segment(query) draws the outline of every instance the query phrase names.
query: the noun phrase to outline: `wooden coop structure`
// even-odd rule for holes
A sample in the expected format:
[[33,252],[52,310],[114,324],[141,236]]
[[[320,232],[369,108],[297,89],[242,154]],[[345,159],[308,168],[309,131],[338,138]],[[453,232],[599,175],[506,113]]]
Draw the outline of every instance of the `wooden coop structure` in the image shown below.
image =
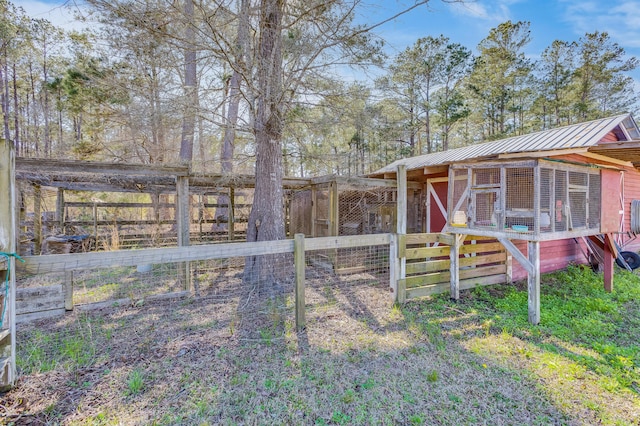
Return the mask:
[[[16,179],[18,188],[20,235],[20,251],[25,254],[65,253],[71,251],[89,251],[119,248],[134,248],[184,245],[245,240],[248,217],[253,200],[254,176],[244,175],[233,176],[193,174],[188,167],[110,163],[97,163],[19,158],[16,162]],[[285,178],[283,182],[286,195],[283,205],[288,209],[288,196],[294,191],[309,185],[309,179]]]
[[[613,262],[619,245],[626,250],[638,250],[640,243],[634,238],[640,231],[640,171],[640,130],[630,113],[515,137],[399,160],[373,173],[371,177],[397,178],[402,167],[409,182],[421,184],[425,195],[425,214],[422,232],[446,232],[455,236],[452,250],[469,235],[496,238],[515,260],[510,275],[513,280],[527,278],[529,287],[529,318],[532,323],[540,322],[540,301],[539,296],[540,274],[564,268],[570,263],[585,263],[585,241],[596,244],[603,253],[604,284],[606,289],[612,290]],[[455,276],[452,280],[452,295],[457,294],[453,286]],[[408,210],[413,209],[408,201]]]

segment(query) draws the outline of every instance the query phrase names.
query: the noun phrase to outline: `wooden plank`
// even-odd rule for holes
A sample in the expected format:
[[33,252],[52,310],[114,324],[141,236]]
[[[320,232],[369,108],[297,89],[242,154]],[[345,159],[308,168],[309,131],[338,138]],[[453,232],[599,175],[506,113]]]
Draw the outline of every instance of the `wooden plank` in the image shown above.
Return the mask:
[[460,280],[465,279],[482,278],[480,277],[495,275],[500,274],[504,275],[506,272],[506,265],[502,264],[503,265],[496,265],[479,267],[470,269],[466,269],[460,270]]
[[401,258],[406,258],[406,249],[407,245],[406,241],[408,236],[405,234],[393,234],[396,235],[398,247],[398,257]]
[[480,286],[500,284],[504,283],[506,279],[506,274],[499,274],[497,275],[491,275],[483,277],[477,277],[466,279],[460,281],[460,288],[464,290],[474,288]]
[[461,267],[475,267],[488,264],[490,263],[505,262],[507,257],[507,252],[499,252],[501,253],[488,254],[484,254],[476,256],[466,257],[461,257],[459,261]]
[[[69,270],[80,270],[126,266],[135,266],[139,264],[168,263],[214,259],[222,259],[234,257],[257,256],[261,255],[293,252],[293,240],[281,240],[277,241],[223,243],[219,244],[197,245],[185,247],[157,248],[134,250],[122,250],[107,252],[80,253],[37,256],[24,256],[25,262],[17,269],[32,273],[40,273],[63,272]],[[390,241],[390,234],[372,234],[374,235],[324,237],[305,240],[306,251],[317,250],[388,245]]]
[[407,263],[406,267],[408,267],[406,271],[407,275],[423,274],[448,270],[450,269],[450,259],[444,259],[442,260],[436,260],[423,262]]
[[65,305],[64,292],[61,284],[56,285],[28,288],[18,288],[16,295],[16,312],[18,315],[23,314],[48,310],[57,309],[64,309]]
[[[406,290],[406,300],[429,296],[436,294],[444,293],[450,290],[449,283],[440,283],[438,284],[432,284],[427,286],[411,288]],[[492,275],[484,277],[460,280],[460,289],[465,290],[481,286],[504,283],[506,278],[504,274],[497,275]]]
[[450,246],[438,246],[436,247],[411,248],[406,249],[406,260],[423,259],[437,257],[448,256],[450,252]]
[[435,284],[427,286],[407,289],[406,294],[406,300],[429,296],[436,294],[444,293],[449,290],[449,282],[444,282],[446,283]]
[[[445,259],[441,260],[435,260],[423,262],[407,263],[407,274],[422,274],[441,271],[445,271],[450,269],[450,259]],[[460,267],[476,267],[492,263],[505,262],[507,258],[507,253],[504,252],[499,253],[469,257],[461,257],[459,260]]]
[[66,312],[64,308],[59,309],[53,309],[34,312],[21,314],[17,314],[16,321],[17,323],[22,324],[38,320],[63,316]]
[[[63,272],[69,270],[80,270],[126,266],[135,266],[139,264],[168,263],[213,259],[223,259],[233,257],[240,257],[293,252],[293,240],[279,240],[248,243],[244,242],[165,248],[157,248],[137,250],[122,250],[107,252],[100,252],[34,256],[24,256],[25,263],[20,265],[18,269],[33,273],[40,273]],[[346,246],[356,246],[358,244],[351,244]],[[341,236],[334,239],[340,240]]]
[[20,157],[16,159],[16,168],[21,171],[28,170],[40,173],[51,173],[55,174],[68,173],[76,173],[103,174],[108,176],[121,175],[164,176],[187,176],[189,173],[189,167],[183,166],[152,165],[144,164],[108,163],[82,161],[37,159],[33,158],[24,158]]
[[533,273],[534,266],[527,257],[524,256],[521,252],[509,239],[498,239],[508,251],[529,274]]
[[505,251],[504,245],[499,242],[494,243],[474,244],[465,244],[460,247],[460,254],[469,254],[474,253],[478,254],[481,253],[496,252]]
[[407,277],[404,281],[405,281],[407,289],[440,283],[444,283],[449,284],[450,279],[451,275],[450,271],[442,271],[444,272],[439,272],[418,276]]
[[331,237],[319,237],[305,240],[305,246],[307,251],[314,250],[320,250],[346,248],[361,247],[366,247],[380,245],[388,245],[391,241],[391,234],[372,234],[368,235],[347,236]]
[[406,245],[427,244],[431,244],[439,241],[439,236],[444,234],[434,233],[419,233],[415,234],[407,234],[405,239]]
[[305,310],[305,241],[304,234],[295,234],[294,241],[295,282],[295,313],[296,331],[302,331],[306,327]]

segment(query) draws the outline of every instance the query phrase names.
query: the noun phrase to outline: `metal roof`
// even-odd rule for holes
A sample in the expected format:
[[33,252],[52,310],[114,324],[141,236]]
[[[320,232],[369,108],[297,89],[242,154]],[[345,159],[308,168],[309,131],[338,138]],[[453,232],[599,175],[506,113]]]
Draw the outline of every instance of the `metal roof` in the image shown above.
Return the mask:
[[622,124],[619,129],[629,141],[640,137],[640,132],[631,114],[623,114],[617,116],[585,122],[489,142],[413,157],[398,160],[386,166],[371,174],[376,175],[396,171],[398,165],[406,165],[407,170],[413,170],[431,166],[445,165],[469,160],[494,157],[501,154],[507,154],[537,152],[576,148],[588,148],[596,145],[610,132]]

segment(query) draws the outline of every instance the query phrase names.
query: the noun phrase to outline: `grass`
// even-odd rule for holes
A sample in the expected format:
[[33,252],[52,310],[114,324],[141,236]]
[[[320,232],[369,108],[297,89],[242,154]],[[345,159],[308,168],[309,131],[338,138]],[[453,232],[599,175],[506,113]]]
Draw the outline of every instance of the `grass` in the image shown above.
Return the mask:
[[[581,267],[571,267],[567,271],[543,276],[541,325],[532,327],[527,321],[526,287],[522,284],[486,287],[462,292],[461,301],[451,302],[446,294],[393,307],[381,288],[351,286],[332,290],[331,300],[321,309],[308,311],[308,329],[302,333],[292,331],[292,307],[286,302],[284,311],[267,304],[262,318],[252,317],[255,338],[243,339],[244,323],[231,333],[229,318],[220,316],[221,307],[211,301],[194,299],[190,304],[159,304],[107,310],[86,315],[73,314],[57,324],[44,323],[19,333],[19,358],[22,377],[17,388],[1,397],[0,406],[11,416],[25,415],[44,424],[251,424],[358,425],[381,424],[465,424],[520,425],[577,424],[634,425],[640,420],[640,281],[636,275],[617,270],[614,293],[602,291],[602,278]],[[326,284],[320,282],[317,293],[321,295]]]

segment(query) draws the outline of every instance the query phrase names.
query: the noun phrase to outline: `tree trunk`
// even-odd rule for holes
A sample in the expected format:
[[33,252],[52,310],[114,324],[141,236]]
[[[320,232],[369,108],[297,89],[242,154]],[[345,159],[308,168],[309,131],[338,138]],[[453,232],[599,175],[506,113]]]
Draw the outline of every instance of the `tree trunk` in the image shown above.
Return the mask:
[[[285,238],[283,205],[282,133],[283,128],[282,105],[282,43],[281,36],[284,0],[260,0],[260,32],[257,62],[257,93],[254,126],[256,149],[256,167],[255,171],[256,181],[254,199],[248,222],[247,242],[280,240]],[[278,283],[285,274],[285,268],[278,267],[277,261],[278,255],[250,257],[246,259],[245,272],[245,281],[260,284],[261,289],[265,289],[270,293],[278,287]]]
[[186,44],[184,53],[185,65],[185,84],[184,89],[185,101],[180,150],[179,154],[180,162],[190,164],[193,157],[193,151],[195,128],[195,121],[197,98],[198,94],[196,89],[197,79],[196,52],[193,46],[192,42],[195,36],[195,32],[193,28],[194,22],[194,7],[193,0],[185,0],[184,13],[186,22],[185,39]]

